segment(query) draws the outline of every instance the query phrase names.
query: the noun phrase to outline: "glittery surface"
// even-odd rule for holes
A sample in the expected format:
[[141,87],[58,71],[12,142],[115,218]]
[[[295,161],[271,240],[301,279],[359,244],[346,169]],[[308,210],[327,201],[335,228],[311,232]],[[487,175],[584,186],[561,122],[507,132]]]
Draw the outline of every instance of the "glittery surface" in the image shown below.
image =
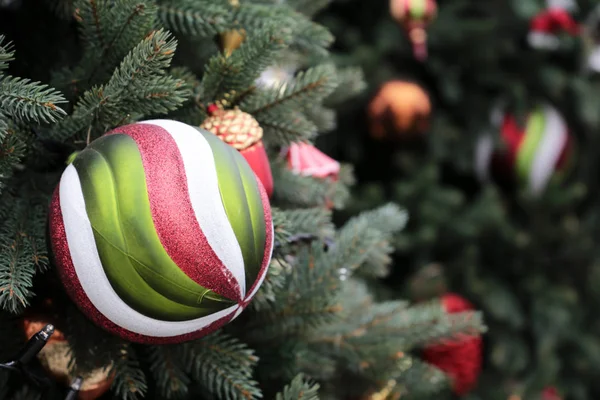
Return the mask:
[[269,198],[273,195],[273,182],[272,173],[269,160],[266,153],[263,143],[260,141],[244,150],[240,150],[241,153],[257,176],[260,181],[263,185]]
[[256,280],[253,284],[247,291],[247,295],[244,300],[243,307],[246,307],[249,303],[264,279],[270,262],[273,249],[274,240],[272,228],[273,224],[270,203],[267,193],[257,176],[257,179],[262,201],[266,228],[266,236],[264,257]]
[[156,337],[137,334],[115,324],[104,316],[91,302],[85,293],[78,279],[70,254],[60,206],[59,190],[57,186],[50,207],[49,218],[51,249],[53,253],[59,275],[68,294],[81,311],[100,327],[129,341],[148,344],[159,344],[178,343],[199,338],[204,336],[220,328],[233,318],[233,314],[228,315],[197,331],[182,335],[167,337]]
[[240,301],[240,291],[237,282],[212,249],[197,220],[190,201],[184,165],[176,143],[168,132],[161,127],[149,124],[132,124],[108,133],[123,133],[132,137],[138,145],[142,159],[154,225],[163,246],[167,253],[186,275],[199,284],[223,296],[236,301]]
[[[427,347],[424,352],[424,360],[442,370],[452,378],[453,382],[453,391],[458,395],[464,395],[475,387],[479,376],[482,360],[482,340],[480,336],[468,337],[461,340],[447,341],[437,345]],[[466,300],[458,295],[450,293],[443,296],[442,303],[448,313],[456,313],[473,310],[472,305]]]

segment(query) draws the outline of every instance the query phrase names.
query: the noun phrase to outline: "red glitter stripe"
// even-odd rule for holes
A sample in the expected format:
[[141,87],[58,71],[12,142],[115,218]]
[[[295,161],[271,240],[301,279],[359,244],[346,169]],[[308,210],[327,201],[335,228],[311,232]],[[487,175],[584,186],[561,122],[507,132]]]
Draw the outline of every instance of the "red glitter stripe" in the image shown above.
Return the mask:
[[[246,293],[250,294],[266,273],[269,265],[270,258],[273,248],[273,231],[271,228],[273,223],[272,218],[269,198],[263,185],[257,177],[258,185],[262,202],[264,214],[266,230],[266,236],[264,256],[262,262],[259,272],[255,281]],[[252,298],[247,296],[244,301],[243,307],[246,307]]]
[[77,276],[70,253],[60,205],[59,187],[57,184],[50,207],[49,216],[49,224],[51,247],[56,264],[58,273],[67,293],[83,313],[97,325],[109,332],[127,340],[134,342],[148,344],[172,344],[197,339],[213,332],[229,322],[233,316],[234,312],[197,331],[186,334],[168,337],[154,337],[135,333],[117,325],[107,318],[95,307],[86,294]]
[[196,217],[190,200],[184,163],[175,141],[165,129],[157,125],[145,124],[131,124],[108,133],[122,133],[128,135],[134,139],[140,151],[145,174],[152,216],[157,233],[166,252],[185,274],[197,283],[229,299],[241,302],[241,290],[237,281],[216,254],[208,242]]

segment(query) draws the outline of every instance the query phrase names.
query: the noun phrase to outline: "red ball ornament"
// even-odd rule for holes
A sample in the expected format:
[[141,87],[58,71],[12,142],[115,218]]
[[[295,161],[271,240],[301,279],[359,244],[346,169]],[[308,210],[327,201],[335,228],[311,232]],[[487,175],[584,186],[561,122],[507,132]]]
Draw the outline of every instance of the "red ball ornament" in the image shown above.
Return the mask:
[[579,36],[580,30],[579,24],[576,22],[568,11],[562,8],[550,8],[545,10],[533,17],[530,23],[530,31],[527,38],[530,45],[535,48],[542,49],[556,49],[560,44],[558,34],[565,33],[572,36]]
[[[478,336],[469,336],[456,340],[451,340],[435,345],[429,347],[424,350],[424,360],[440,369],[450,376],[453,382],[453,392],[458,395],[464,395],[475,387],[481,369],[482,359],[482,339]],[[473,306],[465,299],[459,295],[450,293],[441,297],[441,302],[447,313],[457,313],[474,310]]]
[[559,181],[568,171],[575,154],[575,141],[564,119],[557,110],[549,105],[534,108],[521,123],[514,114],[507,113],[498,113],[493,124],[499,131],[500,138],[503,145],[500,149],[495,149],[491,133],[483,136],[477,142],[475,170],[481,181],[493,180],[506,183],[510,185],[517,183],[525,188],[534,195],[539,195],[548,185],[552,181]]
[[258,122],[249,114],[237,109],[225,110],[214,104],[208,107],[208,111],[210,115],[200,126],[216,135],[222,140],[239,151],[259,178],[270,198],[273,192],[273,179],[269,160],[264,145],[262,141],[263,131]]
[[421,61],[427,59],[427,34],[425,29],[435,17],[437,13],[437,5],[435,0],[390,0],[390,12],[393,18],[404,27],[407,33],[413,46],[413,51],[416,58]]
[[555,387],[551,386],[549,386],[544,389],[541,394],[541,400],[561,400],[563,399],[559,392]]

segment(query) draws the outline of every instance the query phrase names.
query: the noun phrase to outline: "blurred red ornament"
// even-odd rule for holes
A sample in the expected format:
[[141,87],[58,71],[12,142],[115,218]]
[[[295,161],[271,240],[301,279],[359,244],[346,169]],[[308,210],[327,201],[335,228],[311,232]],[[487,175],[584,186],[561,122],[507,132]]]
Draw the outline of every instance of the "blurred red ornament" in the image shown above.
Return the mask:
[[262,141],[263,131],[258,122],[249,114],[237,109],[225,110],[216,105],[212,105],[207,108],[210,116],[204,120],[200,127],[213,133],[226,143],[238,150],[246,160],[263,185],[269,197],[271,197],[273,192],[273,181],[270,163],[264,146]]
[[[424,350],[424,360],[440,369],[450,376],[453,382],[453,392],[458,395],[464,395],[475,387],[481,369],[482,359],[482,339],[478,336],[469,336],[461,339],[448,340],[436,345],[430,346]],[[458,294],[449,293],[441,297],[441,302],[447,313],[457,313],[474,310],[473,306],[465,299]]]
[[390,12],[392,16],[397,22],[401,24],[406,31],[413,46],[413,51],[416,58],[421,61],[427,59],[427,34],[425,29],[435,17],[437,13],[437,5],[435,0],[390,0]]
[[573,36],[579,35],[581,30],[579,25],[565,9],[559,8],[552,8],[545,10],[533,17],[530,23],[530,31],[528,35],[528,41],[531,46],[535,48],[550,49],[554,49],[558,47],[560,43],[557,34],[564,33]]
[[546,387],[542,392],[541,396],[541,400],[562,400],[562,396],[559,394],[558,390],[554,387]]

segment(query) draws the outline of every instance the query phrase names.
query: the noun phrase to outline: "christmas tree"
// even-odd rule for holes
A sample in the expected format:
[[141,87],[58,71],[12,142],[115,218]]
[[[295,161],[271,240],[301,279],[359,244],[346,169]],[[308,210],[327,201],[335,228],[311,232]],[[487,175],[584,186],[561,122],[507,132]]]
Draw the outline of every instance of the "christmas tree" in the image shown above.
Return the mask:
[[[466,303],[423,302],[411,305],[380,282],[392,269],[392,238],[404,229],[408,216],[399,205],[387,204],[338,221],[333,219],[348,200],[353,177],[351,165],[341,165],[312,146],[317,135],[336,128],[336,110],[365,89],[362,72],[328,50],[334,38],[328,29],[311,19],[328,5],[328,1],[103,0],[15,1],[0,2],[0,337],[0,399],[116,398],[300,399],[361,397],[370,394],[429,399],[464,384],[429,357],[426,363],[419,352],[425,346],[433,353],[467,338],[478,352],[482,318]],[[223,273],[226,281],[196,275],[195,266],[207,264],[217,253],[217,264],[238,256],[236,270],[209,264],[207,275]],[[194,183],[196,192],[183,196],[182,189]],[[246,297],[244,278],[256,289]],[[211,224],[228,232],[203,230]],[[198,206],[211,200],[212,210]],[[237,298],[238,304],[232,304],[226,294]],[[192,225],[187,214],[199,219]]]
[[596,307],[598,303],[598,175],[599,89],[597,53],[598,35],[598,1],[488,1],[464,0],[438,1],[436,16],[426,28],[427,59],[419,60],[415,56],[406,14],[393,14],[401,5],[426,3],[393,0],[377,6],[357,1],[337,2],[322,19],[337,37],[341,65],[361,64],[370,88],[343,109],[339,119],[343,138],[324,138],[323,147],[337,158],[353,163],[360,186],[353,193],[349,213],[392,200],[405,207],[411,217],[406,229],[395,239],[397,262],[406,268],[396,269],[389,283],[413,298],[428,299],[449,291],[461,293],[483,312],[489,329],[485,337],[485,363],[477,390],[468,398],[487,399],[596,399],[600,393],[597,378],[600,350]]

